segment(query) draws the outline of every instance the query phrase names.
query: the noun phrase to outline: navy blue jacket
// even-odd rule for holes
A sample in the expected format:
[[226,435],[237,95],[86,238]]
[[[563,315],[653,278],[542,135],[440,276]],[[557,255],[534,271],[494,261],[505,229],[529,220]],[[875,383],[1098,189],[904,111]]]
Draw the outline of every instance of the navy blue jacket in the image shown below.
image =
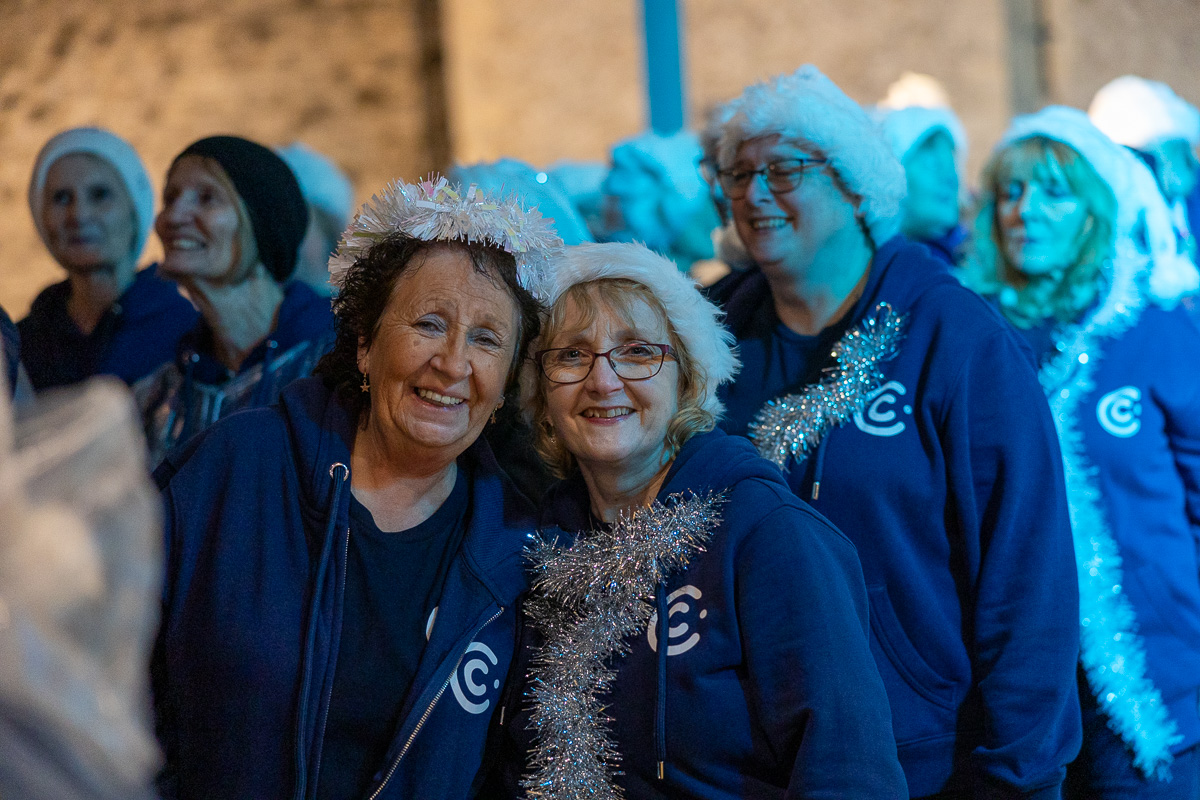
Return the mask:
[[296,379],[310,375],[318,360],[334,342],[334,319],[328,298],[319,295],[301,281],[292,281],[286,286],[273,331],[246,356],[236,373],[229,371],[216,357],[213,331],[202,317],[180,340],[173,360],[135,385],[134,392],[142,417],[153,465],[173,447],[187,440],[217,420],[240,410],[268,405],[276,400],[282,388]]
[[21,357],[33,386],[38,390],[75,383],[97,374],[111,374],[130,385],[174,359],[180,338],[197,323],[198,313],[178,291],[176,284],[157,276],[157,265],[152,265],[136,273],[134,281],[114,305],[103,316],[91,334],[83,335],[67,313],[70,285],[67,280],[49,286],[36,297],[28,315],[18,323],[22,347]]
[[[1080,399],[1074,427],[1081,433],[1085,457],[1096,470],[1093,477],[1121,557],[1121,590],[1133,605],[1139,636],[1146,652],[1146,675],[1161,694],[1181,739],[1171,750],[1176,753],[1200,743],[1200,456],[1200,335],[1182,307],[1170,311],[1147,305],[1131,328],[1115,336],[1100,338],[1091,353],[1094,369],[1091,389]],[[1070,375],[1063,382],[1045,386],[1047,393],[1076,388]],[[1054,342],[1030,335],[1040,345]]]
[[[1078,589],[1057,437],[1025,344],[986,302],[962,286],[924,248],[895,237],[876,252],[863,295],[841,324],[823,334],[826,345],[884,300],[909,319],[897,356],[883,366],[885,381],[860,414],[827,435],[811,458],[788,465],[787,481],[806,500],[819,480],[819,496],[811,502],[857,545],[871,599],[871,645],[890,699],[899,754],[913,797],[947,790],[984,792],[985,797],[1057,797],[1066,766],[1077,754],[1081,738],[1076,682]],[[820,378],[830,348],[819,346],[799,381],[789,385],[780,373],[781,340],[769,287],[761,272],[753,269],[715,287],[740,346],[743,372],[723,397],[730,412],[725,429],[740,434],[764,403]]]
[[[342,404],[315,378],[292,383],[275,406],[239,413],[211,427],[175,453],[156,471],[165,504],[167,577],[153,671],[158,729],[168,762],[161,788],[167,798],[313,798],[320,768],[323,728],[337,663],[349,529],[349,462],[355,426]],[[532,507],[514,490],[481,439],[460,457],[459,466],[472,478],[463,544],[448,572],[432,631],[410,688],[385,763],[380,763],[372,798],[470,798],[480,780],[486,739],[516,641],[514,601],[526,586],[520,552],[533,525]]]
[[[701,554],[659,586],[658,613],[632,643],[632,652],[614,661],[617,673],[607,710],[624,774],[616,779],[630,798],[776,798],[829,797],[886,800],[908,797],[892,737],[887,697],[869,651],[867,595],[853,544],[833,526],[790,492],[776,466],[759,457],[747,440],[715,431],[692,437],[678,453],[657,499],[681,492],[729,491],[722,522]],[[578,477],[557,485],[543,504],[543,533],[554,527],[573,533],[589,529],[587,488]],[[510,726],[527,749],[530,735],[523,714]],[[663,780],[655,778],[658,758],[666,760]],[[526,628],[526,641],[536,646],[536,633]],[[659,645],[666,642],[666,657],[659,657]]]

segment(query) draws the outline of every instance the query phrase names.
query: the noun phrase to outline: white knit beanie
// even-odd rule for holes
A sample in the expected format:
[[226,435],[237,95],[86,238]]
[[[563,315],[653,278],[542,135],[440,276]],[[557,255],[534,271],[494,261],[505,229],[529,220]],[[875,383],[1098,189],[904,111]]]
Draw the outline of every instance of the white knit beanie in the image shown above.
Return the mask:
[[732,162],[740,145],[750,139],[778,133],[783,139],[812,147],[824,158],[850,192],[863,198],[859,208],[875,246],[879,246],[899,232],[902,202],[906,193],[906,179],[902,166],[876,124],[861,107],[813,65],[804,65],[793,73],[776,77],[749,87],[738,97],[718,109],[703,137],[707,155],[724,168]]
[[1114,142],[1097,128],[1081,110],[1060,106],[1050,106],[1036,113],[1017,117],[997,145],[996,152],[1024,139],[1042,137],[1062,142],[1080,154],[1110,188],[1116,200],[1117,210],[1113,247],[1114,285],[1129,279],[1145,279],[1145,290],[1153,302],[1167,306],[1200,287],[1200,274],[1186,253],[1180,253],[1169,211],[1148,168],[1130,151]]
[[154,191],[144,165],[135,150],[123,139],[104,129],[87,127],[65,130],[51,138],[43,147],[37,156],[28,192],[28,201],[35,225],[44,243],[49,244],[43,222],[44,192],[46,177],[51,166],[63,156],[78,153],[95,155],[112,165],[122,180],[134,207],[136,236],[132,252],[135,259],[140,256],[154,221]]
[[[691,357],[697,383],[701,387],[701,406],[719,420],[725,410],[715,394],[720,385],[733,379],[740,366],[734,351],[735,338],[722,324],[723,313],[700,293],[695,284],[677,268],[674,262],[637,243],[585,244],[565,248],[560,255],[551,259],[545,304],[550,308],[572,286],[600,279],[628,279],[645,286],[663,306],[670,325]],[[538,378],[537,368],[531,359],[523,369],[521,388],[522,407],[529,413]]]
[[912,106],[898,109],[878,108],[875,113],[884,134],[898,160],[903,161],[905,157],[935,133],[943,132],[950,136],[954,146],[955,160],[961,173],[967,159],[968,147],[966,132],[957,116],[951,109],[940,107],[923,107]]
[[343,227],[349,223],[355,209],[353,185],[343,171],[329,158],[300,142],[295,142],[285,147],[277,147],[276,151],[292,171],[296,178],[306,201],[334,219]]
[[1096,93],[1089,108],[1088,114],[1095,125],[1116,143],[1137,149],[1146,149],[1158,143],[1179,139],[1185,140],[1194,146],[1200,143],[1200,114],[1195,107],[1182,99],[1166,84],[1126,74],[1109,82]]

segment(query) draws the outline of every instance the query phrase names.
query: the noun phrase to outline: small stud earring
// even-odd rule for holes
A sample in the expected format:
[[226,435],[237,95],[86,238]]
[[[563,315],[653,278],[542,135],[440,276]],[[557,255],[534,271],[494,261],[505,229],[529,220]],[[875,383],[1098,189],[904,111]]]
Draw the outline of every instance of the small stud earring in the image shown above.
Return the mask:
[[370,389],[370,386],[367,375],[364,372],[363,376],[362,383],[360,387],[361,392],[365,393],[369,393]]

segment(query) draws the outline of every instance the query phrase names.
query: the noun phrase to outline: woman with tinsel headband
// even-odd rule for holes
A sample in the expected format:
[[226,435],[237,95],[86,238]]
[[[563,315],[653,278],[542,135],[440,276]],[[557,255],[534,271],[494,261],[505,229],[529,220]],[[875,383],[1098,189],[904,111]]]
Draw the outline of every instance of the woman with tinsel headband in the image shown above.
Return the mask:
[[1077,109],[1054,107],[1015,120],[985,170],[982,201],[966,275],[1026,337],[1039,359],[1039,376],[1057,422],[1064,455],[1080,588],[1083,751],[1068,772],[1068,798],[1200,798],[1200,566],[1197,561],[1197,515],[1200,509],[1200,336],[1176,301],[1198,284],[1197,272],[1186,255],[1178,253],[1170,215],[1151,174],[1132,153],[1109,140]]
[[275,405],[222,419],[171,456],[157,472],[166,508],[167,582],[154,670],[156,710],[166,761],[163,795],[181,798],[469,798],[478,792],[488,731],[513,652],[518,618],[513,603],[527,587],[521,551],[533,526],[532,509],[507,478],[480,434],[495,416],[539,327],[536,292],[546,256],[561,242],[537,212],[441,181],[393,185],[360,209],[329,265],[336,287],[337,342],[311,378],[291,383]]
[[872,649],[889,697],[899,756],[913,797],[1054,797],[1080,742],[1075,676],[1077,591],[1059,451],[1052,421],[1021,340],[991,307],[957,282],[929,252],[897,235],[906,181],[902,166],[865,112],[813,66],[754,86],[720,110],[706,137],[718,186],[729,198],[737,232],[756,265],[714,287],[739,343],[744,371],[721,395],[729,410],[724,429],[751,437],[760,452],[784,469],[789,486],[846,533],[858,548],[870,596]]
[[532,589],[526,605],[528,665],[513,674],[529,674],[526,699],[515,685],[508,698],[517,715],[509,724],[523,776],[508,775],[509,792],[540,798],[826,797],[887,799],[905,797],[903,776],[896,759],[885,692],[871,658],[867,635],[867,595],[852,544],[788,490],[778,470],[743,439],[712,429],[723,411],[715,389],[733,376],[738,364],[718,312],[671,262],[638,244],[575,246],[553,264],[549,316],[522,378],[522,402],[534,423],[536,446],[563,480],[547,494],[541,521],[545,544],[531,547]]

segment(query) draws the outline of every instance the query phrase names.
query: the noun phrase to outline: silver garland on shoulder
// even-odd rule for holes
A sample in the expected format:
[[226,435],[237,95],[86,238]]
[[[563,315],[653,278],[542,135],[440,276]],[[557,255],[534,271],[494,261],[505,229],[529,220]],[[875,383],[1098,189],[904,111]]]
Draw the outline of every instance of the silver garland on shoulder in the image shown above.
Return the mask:
[[527,550],[533,573],[532,589],[525,615],[543,635],[544,643],[534,657],[530,675],[532,708],[531,728],[536,732],[536,744],[530,756],[530,770],[521,782],[529,797],[559,800],[619,800],[624,794],[614,781],[621,758],[609,734],[609,722],[601,696],[610,691],[616,675],[612,660],[631,651],[627,638],[644,630],[654,612],[655,589],[669,574],[684,569],[721,523],[720,507],[727,497],[724,492],[702,495],[678,494],[621,518],[609,529],[583,533],[569,549],[550,542],[538,542]]
[[906,317],[897,313],[888,303],[879,303],[858,325],[850,330],[837,342],[831,353],[837,362],[819,382],[807,386],[803,391],[769,400],[749,425],[749,435],[762,456],[785,468],[790,458],[801,459],[811,451],[831,429],[842,424],[865,406],[869,398],[883,383],[882,364],[894,356],[903,337]]

